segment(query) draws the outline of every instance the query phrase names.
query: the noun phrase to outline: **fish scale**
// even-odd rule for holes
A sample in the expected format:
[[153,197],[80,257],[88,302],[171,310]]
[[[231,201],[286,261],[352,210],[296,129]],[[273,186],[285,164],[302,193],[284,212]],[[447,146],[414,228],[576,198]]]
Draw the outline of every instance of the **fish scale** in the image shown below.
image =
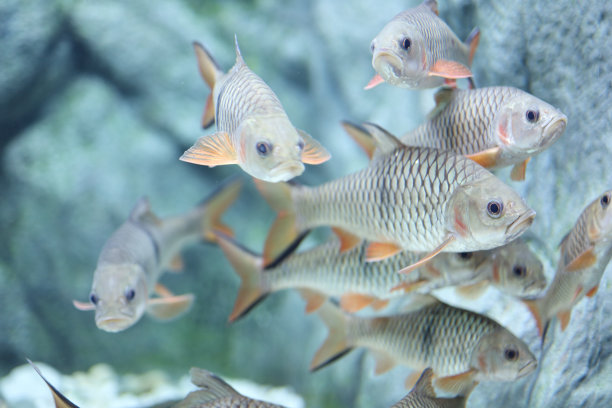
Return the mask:
[[588,223],[590,214],[588,211],[584,211],[578,219],[575,225],[563,240],[560,245],[561,253],[560,262],[561,266],[566,266],[592,245],[588,232]]

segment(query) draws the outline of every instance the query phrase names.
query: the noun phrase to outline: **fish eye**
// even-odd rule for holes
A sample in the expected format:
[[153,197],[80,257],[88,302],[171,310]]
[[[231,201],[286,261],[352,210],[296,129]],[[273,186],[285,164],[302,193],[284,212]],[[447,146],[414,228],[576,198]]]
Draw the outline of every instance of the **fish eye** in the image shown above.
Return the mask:
[[609,205],[611,200],[610,193],[609,193],[602,196],[600,202],[603,209],[604,207],[604,209]]
[[495,200],[491,200],[488,204],[487,207],[487,211],[489,216],[493,218],[499,218],[501,215],[503,211],[503,203],[500,201]]
[[504,350],[504,357],[509,361],[516,361],[519,357],[519,353],[518,349],[514,346],[507,346]]
[[461,258],[463,260],[468,260],[472,258],[473,254],[472,252],[460,252],[462,253],[458,253],[459,258]]
[[256,145],[256,149],[259,155],[264,156],[265,156],[272,150],[272,146],[268,143],[264,142],[258,142]]
[[375,48],[375,44],[373,41],[370,46],[370,49],[372,53],[374,52]]
[[516,277],[522,278],[526,276],[526,267],[522,265],[514,265],[513,269],[512,270],[513,275]]
[[526,111],[526,118],[528,122],[532,123],[536,123],[539,119],[539,111],[530,109]]
[[403,38],[401,42],[401,47],[405,50],[409,50],[411,46],[411,40],[408,38]]
[[133,300],[135,296],[135,292],[134,289],[129,289],[125,291],[125,296],[127,300],[128,301],[129,301]]
[[99,300],[99,299],[96,295],[92,293],[93,294],[91,294],[89,299],[92,304],[97,305],[97,304]]
[[303,151],[305,145],[303,141],[299,141],[301,142],[298,142],[297,146],[299,151]]

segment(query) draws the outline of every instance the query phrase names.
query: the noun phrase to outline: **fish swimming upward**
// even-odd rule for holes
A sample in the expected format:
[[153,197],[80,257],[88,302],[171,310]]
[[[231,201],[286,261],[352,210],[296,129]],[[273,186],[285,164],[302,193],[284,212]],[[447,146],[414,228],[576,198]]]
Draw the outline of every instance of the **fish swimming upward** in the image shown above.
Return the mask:
[[431,88],[441,86],[445,81],[471,77],[472,73],[470,68],[479,40],[479,29],[474,29],[464,44],[438,16],[438,9],[436,0],[425,0],[420,6],[398,13],[371,42],[372,64],[377,73],[364,89],[370,89],[385,81],[399,87],[418,89]]
[[285,289],[299,289],[307,302],[307,312],[312,312],[322,305],[328,297],[339,297],[342,310],[356,312],[368,306],[378,309],[385,307],[391,298],[400,296],[407,291],[427,292],[442,287],[457,285],[471,285],[461,289],[460,293],[472,297],[479,295],[487,287],[486,283],[491,282],[501,290],[514,295],[539,294],[544,288],[546,283],[541,264],[525,243],[518,239],[505,246],[485,251],[457,253],[441,253],[425,266],[417,269],[408,274],[397,274],[398,270],[421,259],[424,254],[404,251],[379,262],[365,262],[365,256],[367,245],[365,241],[351,250],[340,253],[340,242],[333,234],[326,243],[300,253],[292,252],[299,242],[293,244],[291,249],[269,265],[265,266],[261,257],[246,249],[224,234],[218,233],[217,242],[241,279],[241,284],[234,308],[228,320],[234,321],[247,313],[268,294]]
[[305,132],[297,129],[292,125],[277,96],[264,81],[249,69],[242,57],[236,40],[236,63],[225,75],[205,48],[198,43],[194,43],[195,50],[201,75],[212,91],[207,100],[202,126],[207,127],[216,122],[218,131],[211,135],[203,136],[181,156],[180,160],[196,164],[213,167],[218,165],[237,164],[246,172],[256,178],[271,182],[286,181],[303,173],[305,164],[319,164],[329,159],[330,155],[318,142]]
[[[95,321],[98,328],[111,332],[117,332],[126,329],[138,321],[145,311],[158,319],[168,319],[173,318],[187,311],[194,300],[193,294],[174,296],[157,282],[164,269],[170,267],[181,268],[178,252],[188,243],[203,238],[208,241],[214,241],[213,228],[232,232],[220,221],[223,211],[237,198],[242,184],[238,179],[223,184],[200,205],[188,213],[171,218],[159,219],[151,212],[148,200],[142,198],[132,211],[127,221],[114,232],[105,244],[100,254],[90,294],[90,303],[74,301],[74,306],[81,310],[95,310]],[[162,296],[158,298],[149,297],[154,291]]]
[[390,408],[465,408],[468,396],[471,390],[467,390],[464,395],[458,396],[454,398],[437,398],[432,384],[433,372],[431,368],[425,369],[412,390],[400,401]]
[[436,376],[435,386],[447,392],[461,392],[471,387],[474,382],[489,381],[513,381],[530,373],[537,367],[537,361],[524,342],[493,320],[479,314],[447,305],[431,297],[427,297],[427,303],[415,311],[384,317],[364,318],[346,314],[327,301],[317,312],[329,330],[328,337],[312,359],[311,370],[319,369],[358,347],[365,347],[374,353],[377,375],[400,363],[419,371],[431,366]]
[[242,395],[220,378],[213,374],[205,370],[193,367],[190,371],[192,383],[202,389],[188,393],[184,400],[173,406],[173,408],[285,408],[282,406],[252,399]]
[[570,320],[572,308],[585,297],[591,297],[595,295],[598,289],[601,278],[612,256],[612,208],[610,204],[612,200],[612,189],[604,193],[588,205],[581,214],[571,231],[565,236],[560,245],[560,258],[555,276],[545,295],[541,298],[525,302],[535,318],[540,336],[545,333],[551,319],[555,316],[559,319],[562,331],[566,328]]
[[[568,118],[561,112],[547,103],[527,93],[513,87],[493,87],[470,90],[463,90],[444,87],[435,94],[436,105],[428,121],[401,137],[401,141],[408,145],[447,149],[466,156],[489,170],[514,165],[511,174],[512,180],[524,180],[526,166],[531,157],[550,147],[564,132]],[[343,126],[347,132],[371,157],[375,147],[371,137],[361,134],[359,128],[349,122],[343,122]]]
[[264,264],[268,264],[284,251],[286,244],[305,231],[318,226],[331,226],[341,239],[341,252],[354,247],[363,239],[371,241],[366,251],[366,261],[380,260],[404,250],[427,252],[425,257],[402,271],[407,272],[423,264],[441,251],[462,252],[489,249],[506,244],[521,235],[532,223],[535,213],[516,192],[478,164],[452,152],[429,148],[407,146],[381,128],[374,125],[366,125],[368,131],[376,139],[377,153],[366,169],[329,182],[317,187],[293,186],[283,183],[270,184],[255,180],[257,188],[279,215],[269,233],[264,250]]
[[28,362],[42,379],[46,383],[52,394],[54,402],[56,408],[80,408],[73,403],[54,387],[42,374],[40,370],[31,360],[27,359]]

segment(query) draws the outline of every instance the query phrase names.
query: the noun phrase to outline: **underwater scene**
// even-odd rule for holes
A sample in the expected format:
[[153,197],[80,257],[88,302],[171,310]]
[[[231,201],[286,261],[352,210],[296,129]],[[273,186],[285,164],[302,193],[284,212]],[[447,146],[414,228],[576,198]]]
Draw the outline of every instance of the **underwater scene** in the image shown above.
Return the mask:
[[176,408],[215,407],[361,408],[406,407],[612,407],[612,292],[608,264],[612,254],[612,109],[612,6],[610,2],[450,0],[327,1],[323,0],[180,0],[174,1],[0,0],[0,189],[0,408],[76,407]]

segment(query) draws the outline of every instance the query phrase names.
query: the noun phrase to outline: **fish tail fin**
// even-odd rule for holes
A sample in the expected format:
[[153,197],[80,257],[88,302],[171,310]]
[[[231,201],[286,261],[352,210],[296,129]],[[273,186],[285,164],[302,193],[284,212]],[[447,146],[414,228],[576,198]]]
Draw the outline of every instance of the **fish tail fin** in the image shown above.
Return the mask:
[[268,203],[277,213],[277,217],[270,229],[264,247],[263,258],[265,266],[270,264],[284,252],[288,243],[295,242],[300,234],[296,224],[296,215],[293,206],[293,201],[291,192],[292,186],[287,183],[269,183],[254,178],[256,187],[260,193]]
[[473,59],[479,43],[480,37],[480,31],[478,27],[474,27],[468,36],[465,42],[469,49],[468,63],[471,68]]
[[233,322],[246,314],[268,294],[268,290],[263,287],[262,280],[263,261],[261,257],[253,253],[233,240],[228,236],[221,232],[216,232],[217,242],[228,260],[241,280],[240,286],[233,309],[229,317],[229,321]]
[[214,123],[215,115],[213,99],[213,93],[212,91],[217,80],[223,73],[219,66],[205,47],[201,43],[194,41],[193,45],[197,61],[200,74],[209,87],[211,91],[207,99],[206,106],[202,119],[202,127],[207,128]]
[[537,299],[533,300],[525,300],[523,301],[531,313],[535,320],[538,332],[541,338],[545,333],[548,327],[549,323],[549,319],[547,315],[544,311],[541,302]]
[[351,351],[352,347],[348,341],[348,318],[340,309],[330,302],[325,302],[318,310],[317,312],[324,323],[327,327],[329,332],[327,337],[323,344],[316,353],[310,365],[310,370],[315,371],[331,363]]
[[202,212],[201,225],[201,229],[204,239],[210,242],[216,242],[216,237],[214,231],[218,230],[230,236],[233,236],[233,230],[222,222],[221,218],[226,209],[236,200],[240,192],[242,185],[242,180],[236,177],[233,177],[223,183],[197,208]]
[[50,383],[43,375],[38,367],[29,359],[27,359],[28,362],[42,379],[45,382],[52,393],[54,402],[56,408],[80,408],[73,403],[69,400]]

